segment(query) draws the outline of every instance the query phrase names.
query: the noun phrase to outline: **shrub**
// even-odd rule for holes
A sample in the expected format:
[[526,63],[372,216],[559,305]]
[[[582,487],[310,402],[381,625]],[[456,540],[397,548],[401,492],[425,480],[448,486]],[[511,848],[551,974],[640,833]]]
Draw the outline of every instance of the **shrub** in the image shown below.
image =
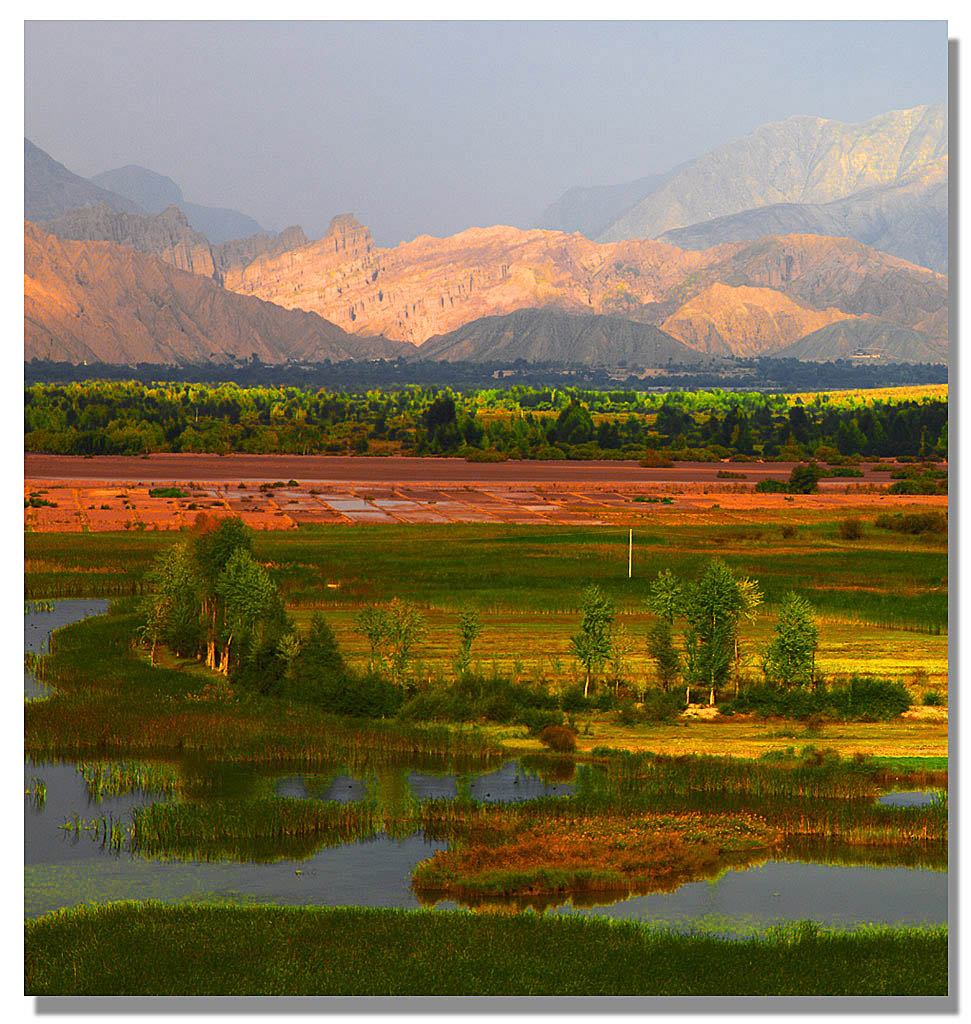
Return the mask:
[[402,719],[419,722],[432,721],[445,721],[451,718],[452,697],[446,693],[432,691],[416,695],[403,704],[398,713],[398,717]]
[[838,717],[848,720],[886,721],[898,716],[911,707],[911,699],[904,684],[886,678],[853,675],[847,683],[835,685],[825,692],[826,702]]
[[757,483],[754,490],[758,493],[788,493],[788,486],[785,482],[772,478],[767,478]]
[[491,449],[487,449],[480,451],[474,451],[466,457],[466,461],[476,463],[491,463],[508,461],[508,454]]
[[820,477],[820,469],[814,464],[799,464],[792,469],[789,480],[789,491],[794,494],[801,493],[812,493],[818,490],[818,481]]
[[930,707],[936,707],[943,706],[944,702],[942,695],[937,690],[929,690],[924,692],[922,699],[923,706]]
[[791,524],[784,524],[781,529],[782,538],[791,539],[796,535],[797,531],[795,526]]
[[673,464],[670,458],[665,455],[652,450],[648,450],[638,464],[644,468],[670,468]]
[[549,444],[538,447],[533,454],[534,459],[547,461],[552,460],[565,460],[565,453],[558,447]]
[[939,512],[927,512],[923,513],[912,513],[880,514],[876,519],[874,525],[879,528],[907,534],[936,533],[946,533],[948,524],[946,514]]
[[747,479],[747,474],[743,473],[726,470],[719,470],[716,475],[718,479],[736,479],[743,480]]
[[643,720],[652,722],[669,721],[677,717],[685,706],[683,701],[680,686],[678,689],[666,692],[659,688],[650,689],[645,692],[640,713]]
[[595,707],[602,711],[609,711],[615,706],[617,702],[613,694],[608,689],[603,689],[598,692],[593,701]]
[[577,746],[575,731],[564,725],[550,725],[541,730],[538,737],[544,745],[557,752],[566,753],[575,751]]
[[860,520],[855,517],[850,517],[841,521],[838,526],[839,537],[844,540],[857,540],[861,538],[863,534],[863,526]]
[[559,710],[546,710],[525,707],[518,710],[516,721],[525,726],[531,735],[538,735],[549,726],[562,726],[565,722],[565,716]]
[[504,689],[484,699],[481,705],[482,711],[482,717],[490,721],[503,724],[513,721],[519,708],[506,689]]
[[746,688],[737,698],[719,708],[725,714],[748,713],[797,719],[806,719],[816,715],[850,721],[886,721],[898,716],[912,705],[906,688],[902,683],[884,678],[853,675],[848,682],[820,688],[815,691],[800,687],[785,689],[765,685]]
[[563,692],[560,703],[561,708],[565,711],[572,712],[588,709],[592,704],[584,695],[582,686],[575,684],[569,687]]
[[624,701],[620,706],[615,718],[618,723],[625,726],[631,726],[636,724],[641,720],[637,710],[632,702]]

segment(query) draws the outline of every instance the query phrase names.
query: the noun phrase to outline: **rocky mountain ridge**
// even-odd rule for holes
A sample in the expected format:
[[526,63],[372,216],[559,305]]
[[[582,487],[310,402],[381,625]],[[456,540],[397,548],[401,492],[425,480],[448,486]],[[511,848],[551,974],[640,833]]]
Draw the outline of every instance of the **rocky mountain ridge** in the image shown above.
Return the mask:
[[704,154],[624,213],[597,238],[605,242],[635,237],[657,237],[667,231],[776,203],[820,204],[850,196],[872,188],[898,183],[928,170],[946,173],[947,153],[946,107],[938,105],[887,112],[858,125],[800,115],[760,127],[754,132]]
[[447,335],[473,321],[534,307],[553,307],[567,313],[614,316],[657,327],[696,350],[726,354],[766,354],[832,322],[870,314],[921,331],[930,346],[944,352],[947,344],[947,278],[848,239],[803,235],[773,236],[750,243],[729,243],[698,251],[683,250],[651,239],[599,244],[575,234],[505,227],[475,228],[441,240],[423,236],[389,250],[376,248],[368,230],[348,215],[335,219],[325,238],[275,256],[259,256],[246,267],[230,269],[223,278],[226,288],[285,306],[316,312],[354,334],[376,334],[421,346],[434,336]]
[[193,229],[183,211],[174,205],[155,215],[145,216],[114,211],[103,202],[93,206],[72,210],[57,219],[38,223],[41,229],[60,238],[81,241],[107,241],[130,246],[141,252],[154,256],[181,269],[211,277],[221,283],[225,273],[231,267],[244,267],[261,255],[274,255],[307,244],[307,240],[300,226],[289,227],[275,237],[264,234],[234,240],[213,246],[204,234]]
[[412,347],[377,338],[355,338],[315,314],[288,311],[259,299],[232,294],[204,275],[184,271],[128,246],[99,241],[82,242],[59,239],[26,222],[24,263],[25,357],[76,362],[200,364],[245,361],[255,355],[264,362],[345,360],[367,358],[393,358],[413,352]]
[[536,309],[522,309],[510,314],[479,318],[448,334],[431,338],[416,350],[415,358],[441,360],[498,363],[522,360],[529,362],[561,362],[612,367],[625,366],[635,369],[664,367],[669,365],[696,366],[711,360],[655,327],[618,317],[593,314],[570,314],[554,308],[545,307]]

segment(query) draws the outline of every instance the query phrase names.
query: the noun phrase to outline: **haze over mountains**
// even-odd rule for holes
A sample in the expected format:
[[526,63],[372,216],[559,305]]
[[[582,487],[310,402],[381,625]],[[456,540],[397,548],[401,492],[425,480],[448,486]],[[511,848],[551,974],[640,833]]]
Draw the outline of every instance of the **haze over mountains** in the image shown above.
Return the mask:
[[543,214],[538,226],[580,232],[600,242],[634,238],[661,238],[686,247],[702,249],[722,241],[745,241],[771,234],[804,233],[841,234],[944,273],[947,265],[947,116],[944,104],[889,112],[857,125],[799,115],[761,128],[666,173],[628,185],[571,190]]
[[726,358],[784,354],[799,359],[876,358],[891,361],[946,361],[948,333],[947,267],[947,129],[942,106],[892,112],[858,126],[801,117],[771,125],[668,172],[620,187],[571,190],[543,216],[561,230],[474,227],[442,240],[426,236],[383,250],[351,214],[335,217],[324,238],[310,242],[297,226],[273,236],[244,214],[188,204],[172,179],[133,165],[83,180],[25,139],[25,215],[25,274],[25,356],[51,359],[181,363],[259,358],[265,362],[402,356],[451,360],[564,362],[648,368]]
[[204,206],[186,201],[179,186],[170,178],[134,164],[97,174],[91,180],[97,185],[133,200],[150,214],[159,213],[172,205],[181,210],[195,229],[205,234],[210,241],[216,245],[243,237],[268,233],[252,218],[235,210]]

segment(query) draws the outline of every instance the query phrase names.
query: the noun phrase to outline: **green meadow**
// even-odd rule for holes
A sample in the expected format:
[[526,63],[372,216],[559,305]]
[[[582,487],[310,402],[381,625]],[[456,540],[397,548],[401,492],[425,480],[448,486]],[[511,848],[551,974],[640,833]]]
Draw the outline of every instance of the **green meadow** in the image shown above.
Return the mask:
[[509,995],[904,995],[945,996],[948,990],[947,929],[870,929],[848,934],[821,930],[808,922],[740,941],[672,934],[633,923],[577,918],[345,908],[238,908],[219,906],[166,906],[151,904],[115,904],[64,912],[25,924],[25,991],[38,995]]

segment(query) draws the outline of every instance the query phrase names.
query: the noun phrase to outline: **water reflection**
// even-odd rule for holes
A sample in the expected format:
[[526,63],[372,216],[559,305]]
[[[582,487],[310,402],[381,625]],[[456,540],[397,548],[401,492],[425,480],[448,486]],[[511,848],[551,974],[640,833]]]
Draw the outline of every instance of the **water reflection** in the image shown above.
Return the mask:
[[[103,614],[108,611],[109,601],[101,599],[71,599],[55,601],[51,611],[26,611],[24,615],[24,653],[42,655],[48,651],[51,633],[55,630],[71,624],[89,616]],[[37,679],[33,672],[25,670],[24,677],[24,696],[29,699],[41,699],[49,696],[50,689],[47,684]]]
[[[486,774],[456,773],[448,762],[424,758],[362,773],[337,764],[324,771],[301,774],[279,769],[211,763],[199,758],[149,766],[80,766],[62,762],[25,763],[25,914],[33,917],[61,907],[123,899],[148,899],[333,906],[348,905],[413,908],[421,905],[410,887],[413,866],[447,846],[418,834],[396,839],[383,833],[368,839],[309,851],[306,860],[289,857],[266,864],[159,859],[113,854],[83,834],[73,835],[59,827],[74,816],[131,822],[133,810],[158,802],[256,799],[277,796],[351,803],[369,800],[390,818],[423,800],[468,798],[487,803],[517,802],[576,794],[578,773],[572,759],[540,754],[509,762]],[[946,851],[938,845],[924,852],[912,845],[904,855],[900,850],[805,843],[714,871],[710,879],[682,884],[673,892],[626,896],[612,901],[600,893],[570,900],[554,897],[533,900],[533,906],[553,912],[645,920],[679,929],[709,928],[730,934],[748,927],[809,918],[821,923],[849,927],[865,922],[893,924],[939,924],[947,921]],[[108,609],[106,601],[60,601],[53,611],[25,615],[25,651],[43,652],[52,629]],[[879,802],[899,806],[919,806],[933,800],[931,792],[886,794]],[[478,903],[479,908],[505,912],[521,906],[507,902]],[[448,910],[457,903],[439,900],[435,905]],[[44,785],[44,798],[38,800],[36,779]],[[674,805],[683,807],[684,798],[671,794]],[[723,793],[716,810],[727,809]],[[47,689],[34,681],[39,697]]]
[[882,794],[878,799],[878,803],[884,806],[899,807],[915,807],[928,806],[934,803],[939,796],[939,790],[917,790],[915,791],[898,791]]

